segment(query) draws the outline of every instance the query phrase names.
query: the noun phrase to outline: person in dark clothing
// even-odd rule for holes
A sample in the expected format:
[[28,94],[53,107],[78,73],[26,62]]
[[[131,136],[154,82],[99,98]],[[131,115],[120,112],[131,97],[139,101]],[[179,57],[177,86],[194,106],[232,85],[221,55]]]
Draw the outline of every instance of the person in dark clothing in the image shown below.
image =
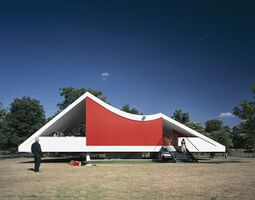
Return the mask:
[[39,168],[41,163],[42,152],[41,147],[39,143],[39,138],[36,138],[34,143],[32,144],[31,149],[32,154],[33,152],[34,157],[34,161],[35,165],[34,166],[34,170],[35,172],[39,172]]

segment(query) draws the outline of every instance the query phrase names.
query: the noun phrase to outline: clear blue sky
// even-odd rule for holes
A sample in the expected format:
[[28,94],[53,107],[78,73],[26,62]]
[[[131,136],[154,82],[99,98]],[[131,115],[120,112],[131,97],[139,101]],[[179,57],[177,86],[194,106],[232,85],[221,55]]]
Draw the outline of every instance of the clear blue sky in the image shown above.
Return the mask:
[[57,103],[62,100],[59,94],[59,88],[70,86],[78,88],[84,87],[101,90],[113,106],[120,107],[125,104],[129,104],[145,114],[151,114],[159,112],[172,115],[175,109],[181,109],[190,113],[191,120],[202,123],[213,118],[221,119],[228,125],[232,126],[239,122],[237,118],[231,116],[220,118],[221,113],[231,113],[233,107],[243,99],[252,99],[251,87],[255,82],[255,4],[251,1],[138,1],[132,0],[120,1],[0,1],[0,101],[7,108],[15,97],[21,97],[27,95],[40,100],[46,111],[46,115],[50,116],[57,111]]

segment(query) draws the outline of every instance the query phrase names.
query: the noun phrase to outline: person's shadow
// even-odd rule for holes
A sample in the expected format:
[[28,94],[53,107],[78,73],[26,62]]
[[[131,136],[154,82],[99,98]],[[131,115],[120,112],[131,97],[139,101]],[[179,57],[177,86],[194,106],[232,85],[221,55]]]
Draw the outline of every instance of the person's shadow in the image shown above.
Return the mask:
[[28,168],[27,170],[31,171],[35,171],[34,168]]

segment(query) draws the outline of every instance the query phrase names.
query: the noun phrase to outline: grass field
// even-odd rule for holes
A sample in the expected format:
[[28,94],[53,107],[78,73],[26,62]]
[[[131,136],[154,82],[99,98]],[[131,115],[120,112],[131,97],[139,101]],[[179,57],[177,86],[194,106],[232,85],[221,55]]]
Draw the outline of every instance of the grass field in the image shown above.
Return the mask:
[[36,174],[30,169],[33,167],[32,158],[16,158],[14,159],[4,159],[0,160],[0,199],[187,199],[191,200],[196,199],[255,199],[255,159],[241,158],[230,158],[226,161],[218,158],[214,160],[203,160],[198,163],[184,163],[182,164],[153,162],[149,160],[125,161],[114,161],[96,162],[97,167],[88,167],[84,166],[78,167],[73,167],[67,164],[67,159],[52,160],[44,158],[44,161],[41,166],[41,172]]

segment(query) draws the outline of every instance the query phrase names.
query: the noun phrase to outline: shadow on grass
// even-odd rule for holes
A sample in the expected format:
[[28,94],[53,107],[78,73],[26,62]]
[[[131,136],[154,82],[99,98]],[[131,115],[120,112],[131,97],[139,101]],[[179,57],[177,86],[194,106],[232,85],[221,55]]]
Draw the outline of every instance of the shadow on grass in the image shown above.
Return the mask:
[[174,163],[174,161],[173,160],[169,160],[155,159],[150,160],[155,163]]
[[[147,161],[141,160],[143,161],[137,160],[128,160],[122,159],[124,160],[99,160],[101,161],[95,160],[91,160],[91,162],[93,162],[98,163],[96,162],[103,163],[129,163],[133,164],[142,163],[162,163],[175,164],[175,162],[171,161],[158,159],[146,160]],[[198,159],[198,162],[185,162],[186,164],[225,164],[230,163],[228,164],[235,163],[249,163],[249,161],[235,160],[221,160],[203,159]],[[43,158],[41,161],[41,163],[69,163],[71,160],[84,161],[84,160],[78,157],[71,157],[69,158]],[[28,161],[19,162],[19,164],[30,163],[34,163],[34,160],[32,159]],[[184,162],[180,162],[180,163],[184,163]]]
[[205,160],[202,161],[198,160],[198,163],[201,164],[219,164],[234,163],[250,163],[246,161],[234,160],[209,160],[203,161]]
[[33,169],[35,168],[29,168],[26,170],[31,171],[32,171],[36,173],[40,173],[41,171],[42,170],[36,171]]
[[[42,163],[67,163],[71,161],[72,160],[76,160],[80,161],[80,159],[78,158],[44,158],[46,159],[42,159],[41,162]],[[33,158],[32,160],[28,161],[19,162],[19,164],[30,163],[34,163],[34,162]]]
[[[116,159],[112,159],[107,160],[92,160],[87,162],[96,163],[102,163],[106,164],[107,163],[111,164],[116,163],[122,163],[129,164],[127,163],[133,164],[144,163],[148,163],[155,162],[150,159],[146,160],[147,159],[130,159],[132,160],[126,159],[120,159],[122,160]],[[72,160],[81,161],[85,161],[85,159],[81,157],[69,157],[67,158],[42,158],[41,163],[68,163]],[[18,162],[19,164],[30,163],[34,163],[34,159],[33,159],[26,161]],[[159,161],[154,161],[157,162],[161,162]],[[162,164],[164,162],[163,160]]]
[[[208,158],[202,158],[197,160],[199,161],[197,162],[177,162],[179,163],[194,164],[219,164],[234,163],[249,163],[248,161],[234,160],[215,160]],[[170,161],[164,160],[166,161],[162,160],[158,159],[159,160],[152,160],[152,162],[159,163],[175,163],[174,161],[168,160]]]

